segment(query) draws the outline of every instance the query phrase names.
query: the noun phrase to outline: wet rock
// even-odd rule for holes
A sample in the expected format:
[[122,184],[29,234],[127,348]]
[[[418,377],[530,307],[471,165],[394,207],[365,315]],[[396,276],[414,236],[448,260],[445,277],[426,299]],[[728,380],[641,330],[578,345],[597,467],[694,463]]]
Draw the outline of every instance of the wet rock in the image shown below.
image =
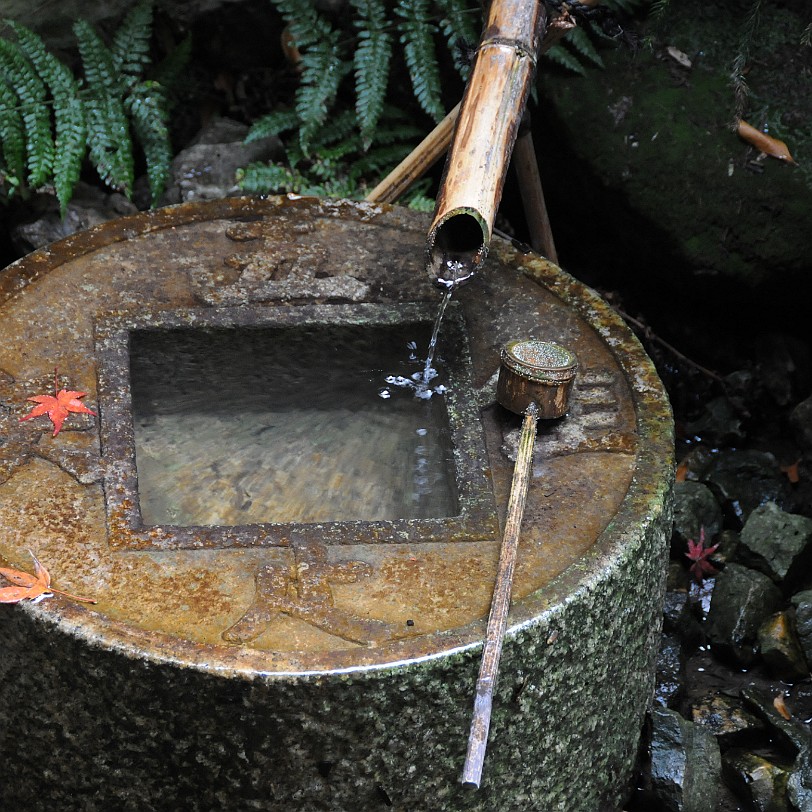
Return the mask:
[[723,759],[723,771],[726,782],[743,798],[748,800],[754,809],[760,812],[789,812],[787,793],[788,771],[759,756],[742,750],[734,750],[726,753]]
[[795,809],[805,812],[812,809],[812,738],[807,727],[792,719],[786,719],[779,713],[770,697],[755,689],[742,690],[742,697],[746,704],[767,724],[776,742],[793,752],[795,759],[787,784],[787,793],[789,800]]
[[674,533],[683,553],[688,540],[699,541],[700,531],[704,528],[706,543],[718,534],[722,527],[722,511],[713,494],[708,487],[700,482],[692,481],[684,481],[675,483],[674,494]]
[[723,451],[713,457],[700,477],[713,491],[721,503],[726,514],[737,526],[742,526],[754,510],[768,502],[773,502],[784,509],[791,506],[791,494],[788,483],[774,456],[769,452],[742,450]]
[[663,632],[657,656],[654,697],[655,704],[667,707],[674,707],[682,694],[684,683],[684,659],[681,639],[677,635]]
[[714,735],[721,744],[727,747],[753,740],[756,734],[764,731],[764,724],[750,712],[744,708],[741,701],[735,698],[721,694],[713,694],[693,704],[692,711],[692,721]]
[[651,779],[652,788],[663,809],[673,812],[713,812],[718,795],[721,772],[721,761],[719,745],[711,733],[681,717],[678,713],[664,708],[657,708],[652,712]]
[[137,212],[136,206],[120,193],[108,191],[80,182],[76,186],[73,198],[67,207],[64,219],[61,214],[56,198],[48,195],[41,195],[31,205],[34,217],[29,217],[27,222],[17,224],[10,229],[10,236],[17,251],[22,255],[29,253],[38,248],[82,230],[119,217]]
[[812,395],[801,402],[792,410],[789,420],[796,440],[801,447],[805,455],[812,456]]
[[788,797],[795,809],[805,812],[812,809],[812,745],[808,744],[800,750],[792,769],[787,785]]
[[714,560],[725,563],[735,560],[740,540],[740,534],[734,530],[725,529],[719,535],[716,540],[718,547],[716,551],[713,555]]
[[687,435],[715,446],[736,444],[745,438],[745,433],[742,427],[741,417],[728,399],[724,395],[711,400],[705,405],[702,413],[698,419],[685,424],[684,430]]
[[722,572],[717,576],[705,629],[707,636],[716,652],[732,658],[745,667],[751,665],[755,658],[755,646],[759,627],[766,617],[777,609],[781,598],[780,591],[770,579],[761,573],[736,564],[728,564]]
[[812,590],[807,590],[798,593],[792,596],[791,601],[795,609],[795,629],[797,633],[799,642],[808,663],[812,662]]
[[180,152],[172,162],[173,182],[161,202],[165,204],[192,201],[218,199],[240,192],[237,186],[236,171],[252,162],[269,160],[280,152],[281,144],[278,138],[268,138],[245,144],[244,140],[249,128],[241,123],[226,118],[215,118],[203,129],[189,146]]
[[786,512],[771,501],[753,511],[742,530],[737,555],[743,563],[762,572],[777,583],[789,585],[797,582],[806,574],[812,553],[812,519]]
[[757,363],[758,375],[766,394],[778,405],[783,407],[791,403],[799,386],[808,385],[808,376],[806,372],[809,365],[809,351],[807,345],[790,336],[780,333],[771,333],[761,337],[757,344]]
[[761,655],[772,672],[785,682],[794,683],[809,676],[809,670],[803,652],[789,616],[787,612],[783,611],[771,616],[760,625],[758,632],[758,642]]
[[701,642],[703,635],[700,623],[695,613],[694,603],[686,589],[667,589],[664,600],[663,614],[664,620],[663,630],[668,634],[678,637],[686,647],[691,647],[697,645]]

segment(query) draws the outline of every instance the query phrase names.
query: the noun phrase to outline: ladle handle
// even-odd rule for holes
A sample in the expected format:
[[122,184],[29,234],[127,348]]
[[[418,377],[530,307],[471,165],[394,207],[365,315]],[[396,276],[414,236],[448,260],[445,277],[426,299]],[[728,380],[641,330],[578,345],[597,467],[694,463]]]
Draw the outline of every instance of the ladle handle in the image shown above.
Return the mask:
[[507,623],[520,532],[530,477],[538,414],[536,403],[531,403],[525,411],[509,499],[505,528],[500,553],[495,586],[488,621],[481,665],[477,683],[467,753],[462,776],[463,785],[473,788],[479,788],[487,745],[494,691]]

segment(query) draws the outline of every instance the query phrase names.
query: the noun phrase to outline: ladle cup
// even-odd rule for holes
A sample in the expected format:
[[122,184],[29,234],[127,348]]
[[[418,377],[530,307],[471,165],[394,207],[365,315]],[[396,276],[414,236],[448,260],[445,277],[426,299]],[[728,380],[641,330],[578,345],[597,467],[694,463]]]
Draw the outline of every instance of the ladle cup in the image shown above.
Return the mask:
[[565,415],[578,364],[574,354],[558,344],[530,339],[509,342],[502,351],[496,399],[506,409],[524,416],[511,488],[495,586],[489,615],[481,665],[477,683],[467,753],[462,778],[463,785],[473,788],[479,788],[487,744],[494,690],[507,622],[521,524],[525,507],[538,419],[555,419]]

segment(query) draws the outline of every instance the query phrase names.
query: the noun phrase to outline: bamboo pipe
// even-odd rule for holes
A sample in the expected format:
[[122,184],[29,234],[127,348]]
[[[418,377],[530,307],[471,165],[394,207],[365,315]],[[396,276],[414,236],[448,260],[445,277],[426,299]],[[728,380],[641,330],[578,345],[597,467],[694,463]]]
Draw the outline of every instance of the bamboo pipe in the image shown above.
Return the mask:
[[[434,129],[425,137],[421,143],[366,195],[365,200],[374,203],[394,203],[449,149],[461,106],[459,102]],[[559,41],[570,30],[576,26],[574,22],[564,17],[557,17],[549,25],[538,53],[543,54]],[[584,0],[580,5],[590,6],[595,5],[598,0]]]
[[492,234],[493,222],[500,199],[514,143],[535,70],[538,50],[546,28],[547,15],[544,5],[536,0],[493,0],[463,99],[427,241],[428,272],[437,284],[450,288],[462,283],[484,262]]

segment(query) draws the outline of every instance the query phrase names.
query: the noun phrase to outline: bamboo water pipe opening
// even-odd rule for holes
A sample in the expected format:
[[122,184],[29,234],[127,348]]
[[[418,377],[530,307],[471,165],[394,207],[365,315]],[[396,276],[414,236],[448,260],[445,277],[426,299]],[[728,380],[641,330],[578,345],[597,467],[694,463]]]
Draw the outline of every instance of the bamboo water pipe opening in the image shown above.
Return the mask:
[[453,288],[468,280],[483,263],[487,254],[489,241],[489,228],[479,213],[474,210],[462,208],[450,212],[430,231],[428,239],[428,268],[430,276],[436,285],[447,288]]

